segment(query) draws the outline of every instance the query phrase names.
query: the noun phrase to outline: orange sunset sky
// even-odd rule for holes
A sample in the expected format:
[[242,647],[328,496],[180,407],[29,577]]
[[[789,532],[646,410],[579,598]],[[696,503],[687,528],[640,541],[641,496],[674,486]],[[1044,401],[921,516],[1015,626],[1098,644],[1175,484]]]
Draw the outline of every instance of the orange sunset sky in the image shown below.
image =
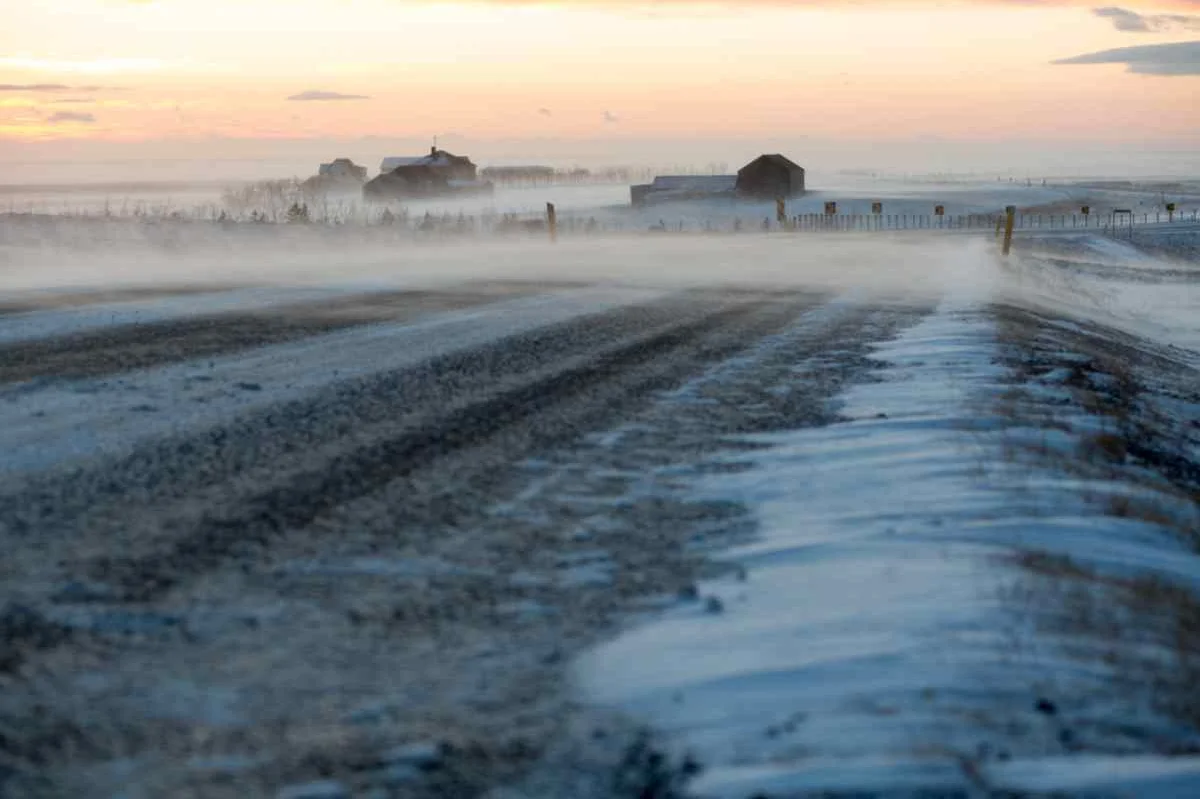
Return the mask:
[[796,136],[861,142],[936,139],[963,142],[1010,139],[1188,149],[1200,145],[1200,2],[1105,7],[1068,3],[912,3],[893,0],[846,2],[626,2],[598,0],[455,2],[374,0],[39,0],[6,5],[0,36],[0,160],[78,154],[104,147],[172,153],[212,141],[350,141],[364,137],[424,142],[434,135],[478,141],[569,141],[778,140]]

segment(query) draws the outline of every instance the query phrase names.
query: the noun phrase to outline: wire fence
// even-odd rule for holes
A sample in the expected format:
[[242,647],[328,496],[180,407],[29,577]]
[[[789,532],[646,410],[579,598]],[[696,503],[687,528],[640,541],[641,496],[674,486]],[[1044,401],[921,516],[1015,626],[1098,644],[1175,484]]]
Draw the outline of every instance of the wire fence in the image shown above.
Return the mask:
[[[173,222],[234,227],[285,225],[333,228],[383,228],[420,235],[491,235],[548,233],[550,225],[546,211],[458,213],[411,213],[401,206],[329,201],[303,202],[282,191],[263,192],[260,188],[254,196],[226,198],[226,202],[178,208],[165,204],[114,204],[92,209],[67,209],[48,215],[0,209],[0,218],[50,217],[56,222],[67,220],[100,220],[154,224]],[[711,210],[697,207],[695,215],[685,218],[655,218],[652,210],[611,208],[556,210],[555,233],[564,236],[610,233],[896,232],[901,231],[994,231],[1003,224],[1003,213],[963,214],[883,214],[812,213],[780,216],[730,213],[730,209]],[[1194,210],[1169,212],[1064,214],[1016,213],[1013,228],[1018,231],[1094,231],[1116,236],[1143,226],[1200,222],[1200,212]]]

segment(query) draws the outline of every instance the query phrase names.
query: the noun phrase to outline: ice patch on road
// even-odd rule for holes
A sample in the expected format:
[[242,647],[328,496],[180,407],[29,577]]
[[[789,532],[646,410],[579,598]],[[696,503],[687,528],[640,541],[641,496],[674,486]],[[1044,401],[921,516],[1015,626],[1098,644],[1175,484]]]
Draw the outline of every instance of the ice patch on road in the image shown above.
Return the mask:
[[[1127,751],[1138,744],[1089,722],[1120,717],[1124,724],[1170,735],[1171,726],[1144,708],[1121,708],[1093,700],[1111,687],[1101,664],[1083,664],[1031,642],[1031,631],[1015,627],[1001,592],[1009,578],[994,558],[1028,545],[1129,559],[1154,567],[1183,551],[1172,539],[1132,538],[1124,520],[1080,517],[1082,501],[1056,485],[1028,496],[984,481],[980,464],[995,461],[986,426],[978,425],[979,399],[1003,391],[992,324],[979,313],[948,306],[877,350],[882,382],[859,385],[843,393],[841,413],[852,421],[793,433],[755,436],[774,448],[735,461],[755,463],[752,469],[703,478],[700,490],[706,497],[742,502],[756,512],[762,527],[756,541],[726,553],[748,571],[747,581],[715,581],[701,590],[720,599],[720,614],[683,606],[590,652],[576,664],[576,676],[587,697],[650,723],[706,766],[691,788],[697,797],[908,789],[972,791],[989,779],[981,768],[1025,757],[1068,763],[1082,740],[1099,749]],[[1061,514],[1047,513],[1047,501],[1059,501]],[[1200,792],[1200,774],[1186,783]]]

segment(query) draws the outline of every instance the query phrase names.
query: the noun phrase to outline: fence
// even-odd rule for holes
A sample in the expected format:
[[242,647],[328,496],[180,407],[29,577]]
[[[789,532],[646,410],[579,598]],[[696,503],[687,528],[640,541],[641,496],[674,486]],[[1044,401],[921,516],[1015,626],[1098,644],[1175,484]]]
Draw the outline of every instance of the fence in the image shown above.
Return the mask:
[[[609,218],[599,222],[594,218],[585,220],[558,212],[557,229],[568,232],[606,230],[664,232],[743,232],[764,231],[814,232],[937,231],[995,231],[1003,224],[1004,214],[924,215],[886,214],[804,214],[780,218],[762,217],[733,217],[668,221],[664,218],[648,226],[643,220]],[[1200,221],[1200,213],[1193,211],[1189,213],[1124,215],[1104,214],[1015,214],[1013,228],[1018,231],[1059,230],[1088,230],[1111,234],[1150,224],[1193,223]],[[535,228],[539,220],[524,215],[521,223]]]
[[[263,209],[226,210],[214,204],[185,209],[133,207],[132,212],[107,207],[100,211],[48,215],[48,219],[105,222],[208,224],[229,227],[293,224],[316,228],[340,228],[349,234],[353,229],[386,228],[415,235],[464,236],[549,233],[548,212],[499,213],[491,210],[479,213],[410,214],[401,209],[355,204],[275,204]],[[563,236],[622,233],[880,232],[913,231],[995,231],[1004,219],[1000,213],[947,215],[810,213],[797,215],[739,216],[723,213],[707,217],[653,220],[646,212],[633,213],[626,209],[557,209],[554,233]],[[1133,214],[1048,214],[1016,213],[1013,222],[1015,231],[1088,231],[1122,235],[1144,225],[1199,222],[1197,210],[1169,214],[1164,212]],[[6,215],[10,223],[25,215],[11,211]]]
[[[782,221],[765,217],[757,221],[737,218],[723,225],[738,230],[763,229],[801,231],[835,231],[968,230],[994,230],[1004,219],[1002,214],[930,215],[874,214],[827,214],[813,213],[787,217]],[[1200,221],[1200,213],[1193,211],[1189,214],[1179,213],[1171,215],[1161,213],[1133,215],[1063,214],[1016,214],[1013,225],[1016,230],[1077,230],[1113,231],[1141,225]],[[681,221],[675,225],[662,221],[649,229],[656,230],[714,229],[712,220],[698,223]]]

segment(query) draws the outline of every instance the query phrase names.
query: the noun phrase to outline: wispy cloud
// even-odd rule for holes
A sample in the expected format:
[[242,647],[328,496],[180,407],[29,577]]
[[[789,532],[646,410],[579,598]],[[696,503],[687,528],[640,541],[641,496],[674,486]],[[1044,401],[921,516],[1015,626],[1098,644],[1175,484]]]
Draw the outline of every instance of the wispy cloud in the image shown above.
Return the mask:
[[93,114],[84,112],[57,112],[46,118],[47,123],[54,124],[73,123],[92,124],[96,122],[96,118]]
[[1200,16],[1169,14],[1159,14],[1147,15],[1119,7],[1102,7],[1093,9],[1094,16],[1109,19],[1118,31],[1137,33],[1154,33],[1178,31],[1200,31]]
[[44,83],[38,84],[0,84],[0,92],[59,92],[71,90],[71,87],[62,84]]
[[289,101],[303,101],[307,102],[318,101],[334,101],[363,100],[370,99],[367,95],[349,94],[331,91],[309,90],[285,98]]
[[1089,64],[1126,64],[1130,73],[1164,76],[1191,76],[1200,75],[1200,40],[1156,45],[1148,45],[1118,48],[1057,60],[1052,63],[1066,65]]
[[538,109],[538,114],[545,117],[550,117],[553,115],[551,110],[547,108],[543,107]]
[[614,114],[610,111],[603,111],[603,118],[604,122],[609,124],[613,124],[619,121],[619,117]]
[[158,59],[144,58],[113,58],[86,60],[64,60],[18,56],[0,58],[0,67],[14,69],[66,73],[97,74],[155,71],[166,67],[167,63]]
[[102,91],[118,91],[117,87],[93,86],[73,86],[57,83],[35,83],[33,84],[0,84],[0,92],[11,93],[56,93],[63,92],[90,93]]

